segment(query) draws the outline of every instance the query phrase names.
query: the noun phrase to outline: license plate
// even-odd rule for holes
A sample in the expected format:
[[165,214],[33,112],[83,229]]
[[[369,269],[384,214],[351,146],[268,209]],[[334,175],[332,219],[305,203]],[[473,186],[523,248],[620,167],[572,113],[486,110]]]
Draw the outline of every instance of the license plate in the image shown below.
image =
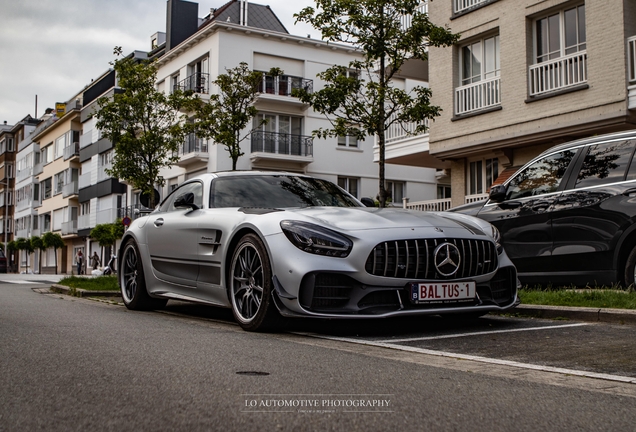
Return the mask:
[[428,283],[411,283],[411,301],[414,303],[445,303],[463,301],[469,301],[475,299],[476,289],[476,283],[471,281],[471,282]]

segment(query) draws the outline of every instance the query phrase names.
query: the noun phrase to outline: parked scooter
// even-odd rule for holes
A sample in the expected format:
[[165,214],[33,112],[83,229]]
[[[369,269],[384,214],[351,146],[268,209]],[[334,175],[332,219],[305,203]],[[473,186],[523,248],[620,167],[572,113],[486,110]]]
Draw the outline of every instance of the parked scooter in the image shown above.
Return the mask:
[[116,265],[115,263],[116,259],[116,255],[112,254],[110,259],[103,271],[103,275],[107,275],[116,274]]

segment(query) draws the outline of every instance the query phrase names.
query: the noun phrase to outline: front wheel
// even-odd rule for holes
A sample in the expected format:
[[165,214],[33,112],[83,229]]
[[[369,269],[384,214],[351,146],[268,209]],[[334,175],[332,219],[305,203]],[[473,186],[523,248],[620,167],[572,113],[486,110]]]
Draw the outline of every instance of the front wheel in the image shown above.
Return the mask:
[[625,288],[629,288],[630,286],[634,286],[636,278],[636,247],[634,247],[628,256],[625,267],[623,275],[622,282]]
[[119,272],[119,281],[123,302],[128,309],[135,310],[148,310],[159,309],[165,306],[168,300],[164,299],[151,298],[147,292],[142,262],[139,250],[134,240],[130,239],[125,243],[122,256],[121,265]]
[[281,318],[276,308],[272,295],[272,274],[270,262],[265,248],[259,237],[253,234],[246,234],[239,242],[233,254],[231,262],[229,288],[233,314],[238,323],[244,330],[253,331],[272,330],[280,324]]

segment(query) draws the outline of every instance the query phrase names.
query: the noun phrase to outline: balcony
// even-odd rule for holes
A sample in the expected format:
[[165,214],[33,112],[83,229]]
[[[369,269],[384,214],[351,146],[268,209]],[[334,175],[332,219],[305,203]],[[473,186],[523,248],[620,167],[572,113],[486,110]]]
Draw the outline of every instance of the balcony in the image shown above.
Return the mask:
[[313,138],[309,136],[295,135],[284,133],[279,133],[260,131],[254,131],[251,135],[251,159],[253,163],[257,163],[267,161],[282,161],[295,163],[303,166],[313,162]]
[[128,217],[134,220],[138,217],[145,215],[137,211],[150,211],[152,210],[140,204],[130,206],[124,207],[117,209],[117,217],[120,218]]
[[24,210],[25,209],[31,207],[32,204],[32,200],[30,199],[25,199],[18,201],[16,204],[16,211]]
[[633,36],[627,39],[628,59],[628,77],[629,81],[628,92],[628,109],[636,109],[636,36]]
[[300,77],[286,75],[276,76],[269,75],[264,73],[263,80],[259,85],[258,92],[260,93],[258,101],[263,102],[282,102],[286,104],[292,104],[306,108],[309,106],[300,101],[297,97],[293,96],[294,89],[302,89],[310,93],[313,93],[313,80]]
[[77,234],[78,230],[78,221],[76,220],[71,220],[73,221],[63,222],[61,228],[61,233],[62,235],[66,235]]
[[79,157],[79,152],[80,146],[79,142],[76,142],[64,148],[63,153],[63,157],[65,161],[70,159],[74,157]]
[[174,86],[174,90],[179,90],[186,91],[190,90],[200,94],[209,94],[209,74],[205,73],[194,73],[178,83]]
[[36,176],[42,173],[44,164],[45,163],[41,162],[39,163],[34,165],[33,170],[33,175]]
[[489,198],[488,197],[488,193],[484,193],[480,194],[468,195],[467,196],[465,196],[464,204],[468,204],[476,202],[484,201]]
[[32,229],[31,232],[31,236],[39,237],[40,235],[40,229]]
[[62,194],[63,198],[66,198],[78,194],[78,181],[76,180],[64,185],[62,189]]
[[84,131],[84,132],[81,136],[80,134],[80,139],[79,144],[80,148],[83,148],[93,143],[92,136],[92,130]]
[[[408,30],[411,27],[412,23],[412,15],[403,15],[401,19],[401,24],[404,31]],[[426,1],[422,1],[420,5],[416,8],[416,11],[427,14],[428,12],[428,0],[424,0]]]
[[79,176],[78,186],[80,190],[81,189],[87,187],[91,185],[91,172],[87,172]]
[[581,84],[587,83],[587,55],[585,50],[574,54],[530,66],[529,71],[529,96],[532,97],[541,95],[547,93],[561,90]]
[[407,197],[403,201],[403,207],[407,209],[422,211],[432,211],[437,212],[450,210],[451,206],[451,198],[432,200],[423,201],[415,202],[410,203]]
[[454,0],[454,13],[460,13],[468,10],[478,6],[491,0]]
[[97,212],[96,217],[96,223],[97,225],[101,224],[114,223],[117,218],[117,209],[111,208],[112,209],[107,209]]
[[31,237],[30,233],[28,228],[26,229],[24,229],[16,231],[15,236],[16,240],[18,238],[23,238],[27,239]]
[[501,98],[500,77],[496,77],[459,87],[455,89],[455,115],[459,116],[501,105]]
[[90,223],[90,214],[86,214],[78,217],[77,225],[78,229],[87,229],[91,228]]
[[16,179],[17,183],[28,178],[32,176],[33,174],[33,169],[32,167],[28,167],[17,171]]
[[178,154],[180,158],[176,165],[183,167],[198,163],[201,164],[206,164],[209,157],[207,140],[198,137],[194,134],[189,134],[186,138],[185,142],[179,148]]

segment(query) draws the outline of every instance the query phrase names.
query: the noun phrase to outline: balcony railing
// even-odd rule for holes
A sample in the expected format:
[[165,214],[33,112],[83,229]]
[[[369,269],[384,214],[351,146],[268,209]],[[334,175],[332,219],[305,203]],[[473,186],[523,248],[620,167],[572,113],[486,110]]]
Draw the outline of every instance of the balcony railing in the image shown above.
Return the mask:
[[64,185],[62,189],[62,194],[63,198],[78,194],[78,189],[79,189],[77,180],[76,180]]
[[183,155],[191,153],[208,153],[208,146],[207,141],[202,138],[200,138],[193,134],[186,135],[185,143],[179,147],[179,155]]
[[33,168],[33,175],[35,176],[40,174],[44,171],[43,170],[44,163],[40,162],[42,163],[35,164]]
[[100,224],[113,223],[117,218],[117,209],[113,208],[109,209],[107,209],[97,212],[96,217],[96,224]]
[[295,135],[284,133],[279,133],[260,131],[254,131],[251,135],[251,153],[260,152],[275,154],[299,156],[313,156],[313,138],[309,136]]
[[190,90],[196,93],[205,94],[209,94],[209,74],[205,73],[194,73],[178,83],[174,86],[174,90],[179,89],[185,91]]
[[30,199],[24,199],[16,202],[16,210],[22,210],[32,206],[32,200]]
[[33,174],[33,169],[32,167],[28,167],[17,171],[16,180],[19,182],[32,176]]
[[[418,127],[419,123],[414,122],[405,124],[393,123],[385,132],[385,142],[386,144],[400,140],[412,136],[417,127]],[[398,114],[394,113],[389,119],[389,121],[393,120]],[[428,126],[429,122],[426,118],[423,123]]]
[[485,194],[481,194],[469,195],[465,196],[465,204],[474,203],[474,202],[485,201],[488,197],[488,193],[483,193]]
[[[401,25],[403,30],[405,31],[411,27],[412,23],[412,15],[408,14],[410,15],[403,15],[401,19]],[[428,0],[425,0],[421,2],[421,3],[416,9],[418,12],[427,14],[428,12]]]
[[559,90],[587,82],[587,55],[585,50],[577,53],[549,61],[540,63],[530,66],[529,71],[529,92],[530,96],[534,96],[550,92]]
[[313,93],[313,80],[300,77],[286,75],[276,76],[276,77],[263,73],[263,80],[259,85],[258,91],[261,93],[278,95],[283,96],[292,96],[293,89],[302,89],[310,93]]
[[134,220],[139,217],[144,215],[135,211],[135,210],[146,211],[150,211],[152,210],[140,204],[124,207],[117,209],[117,217],[120,218],[128,217]]
[[413,202],[408,202],[408,198],[403,200],[403,204],[404,208],[413,210],[426,211],[445,211],[451,208],[451,198],[442,199]]
[[86,214],[78,217],[78,221],[77,223],[78,229],[86,229],[91,228],[90,223],[90,214]]
[[112,169],[112,164],[106,164],[98,167],[98,170],[97,181],[100,182],[109,178],[110,178],[110,175],[104,170],[108,169]]
[[80,136],[80,140],[79,142],[80,148],[83,148],[91,144],[92,144],[93,140],[92,141],[93,130],[87,130],[89,131],[84,131],[84,133]]
[[501,104],[501,99],[500,76],[492,78],[456,88],[455,93],[455,114],[460,115],[496,106]]
[[636,82],[636,36],[633,36],[627,39],[628,47],[628,76],[630,82]]
[[81,189],[87,187],[91,185],[91,172],[87,172],[79,176],[78,186],[80,190]]
[[477,6],[482,3],[489,1],[490,0],[454,0],[454,12],[457,13],[470,9]]
[[67,160],[75,156],[79,156],[79,151],[80,147],[79,142],[76,142],[64,148],[63,153],[64,160]]
[[16,231],[15,236],[15,238],[23,238],[27,239],[31,237],[28,227],[27,229],[23,229]]
[[78,230],[78,221],[76,220],[72,220],[67,222],[63,222],[61,228],[61,235],[77,234]]

